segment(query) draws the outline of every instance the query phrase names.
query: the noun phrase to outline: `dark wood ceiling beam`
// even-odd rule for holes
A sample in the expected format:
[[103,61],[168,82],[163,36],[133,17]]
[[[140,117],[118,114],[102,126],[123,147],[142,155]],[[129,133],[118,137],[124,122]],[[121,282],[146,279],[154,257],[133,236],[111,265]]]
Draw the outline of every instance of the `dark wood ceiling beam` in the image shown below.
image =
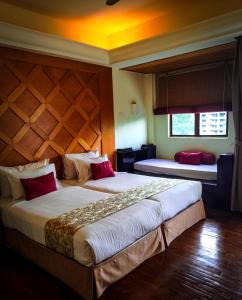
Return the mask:
[[229,43],[204,49],[183,54],[162,59],[157,60],[150,62],[129,67],[123,68],[123,70],[137,72],[146,74],[170,72],[176,70],[192,66],[227,60],[233,60],[235,47],[235,42]]

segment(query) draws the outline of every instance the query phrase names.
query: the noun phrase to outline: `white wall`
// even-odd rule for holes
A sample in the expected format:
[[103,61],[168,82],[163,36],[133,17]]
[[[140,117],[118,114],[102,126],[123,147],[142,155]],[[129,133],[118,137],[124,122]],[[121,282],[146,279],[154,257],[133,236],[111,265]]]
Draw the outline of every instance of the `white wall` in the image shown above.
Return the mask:
[[153,100],[155,96],[154,79],[149,74],[146,80],[145,93],[145,106],[147,114],[147,127],[148,131],[147,142],[156,144],[157,150],[157,158],[173,159],[175,153],[179,151],[192,150],[201,150],[211,152],[217,155],[217,156],[222,153],[230,152],[234,152],[234,130],[233,117],[232,113],[229,113],[228,132],[228,137],[218,137],[214,138],[208,137],[169,137],[169,118],[167,115],[159,116],[153,116]]
[[[153,116],[153,105],[154,91],[152,75],[147,75],[120,70],[113,68],[113,74],[114,111],[115,123],[115,140],[116,148],[123,148],[128,147],[139,148],[144,143],[154,143],[157,147],[157,157],[173,159],[175,153],[179,151],[188,150],[202,150],[215,153],[217,155],[228,152],[233,152],[234,148],[234,128],[233,124],[232,113],[229,114],[229,120],[228,137],[216,138],[198,137],[170,137],[168,129],[168,116]],[[130,104],[132,100],[136,101],[138,110],[137,115],[131,114]]]
[[[120,70],[113,68],[113,87],[114,107],[115,129],[115,144],[116,148],[123,148],[127,147],[140,148],[141,144],[147,143],[147,119],[145,109],[145,95],[146,77],[142,74]],[[137,103],[137,110],[136,114],[131,112],[131,102],[134,101]]]
[[215,138],[207,137],[170,137],[168,130],[169,125],[167,116],[154,116],[154,131],[155,143],[157,146],[157,157],[165,158],[169,159],[173,159],[175,153],[179,151],[188,150],[203,150],[214,153],[218,156],[219,154],[229,152],[233,152],[234,148],[234,130],[232,114],[230,112],[229,117],[228,137],[220,137]]

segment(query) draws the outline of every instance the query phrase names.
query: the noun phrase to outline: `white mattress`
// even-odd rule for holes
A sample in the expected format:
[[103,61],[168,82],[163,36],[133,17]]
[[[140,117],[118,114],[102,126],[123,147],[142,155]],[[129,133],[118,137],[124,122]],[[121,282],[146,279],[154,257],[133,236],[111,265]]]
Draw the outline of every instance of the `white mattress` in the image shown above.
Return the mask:
[[[175,186],[163,192],[149,198],[158,202],[159,202],[162,208],[162,220],[165,221],[173,217],[181,211],[183,210],[200,199],[201,199],[202,187],[201,183],[197,181],[184,180],[184,183]],[[90,180],[81,186],[90,189],[100,191],[108,193],[116,193],[123,192],[129,189],[144,185],[144,184],[152,181],[158,179],[155,177],[147,176],[128,173],[120,172],[116,172],[114,177],[110,177],[97,180]],[[78,184],[78,181],[73,181],[73,183]],[[69,181],[63,181],[66,183],[72,183]],[[171,181],[174,179],[166,179]]]
[[[150,200],[143,200],[127,208],[80,229],[75,233],[73,241],[74,249],[74,259],[83,264],[89,266],[100,262],[114,255],[160,225],[162,221],[161,207],[159,202]],[[44,228],[47,221],[51,218],[57,217],[59,215],[86,204],[110,197],[110,194],[97,192],[77,187],[67,187],[60,190],[53,192],[30,201],[21,201],[12,204],[4,203],[1,207],[3,224],[7,227],[15,229],[39,243],[45,245],[45,237]]]
[[[115,172],[115,176],[114,177],[110,177],[104,178],[97,180],[89,180],[81,185],[82,187],[98,191],[109,193],[118,193],[126,191],[129,189],[135,188],[135,187],[144,185],[146,183],[152,182],[154,179],[154,177],[134,174],[123,172]],[[61,183],[73,185],[79,184],[77,180],[67,181],[65,180]]]
[[181,164],[172,160],[160,159],[147,159],[134,163],[134,169],[139,171],[148,172],[159,174],[171,175],[202,180],[217,180],[217,164],[211,165],[195,165]]

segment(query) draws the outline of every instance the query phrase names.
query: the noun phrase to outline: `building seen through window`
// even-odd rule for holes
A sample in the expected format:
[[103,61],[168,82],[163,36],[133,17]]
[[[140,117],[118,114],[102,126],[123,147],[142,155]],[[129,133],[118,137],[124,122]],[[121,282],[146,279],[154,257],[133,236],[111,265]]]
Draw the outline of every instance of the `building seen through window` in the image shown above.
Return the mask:
[[227,128],[228,116],[227,112],[224,111],[220,112],[214,112],[202,113],[194,114],[196,113],[178,114],[174,114],[170,115],[170,135],[173,136],[227,136]]

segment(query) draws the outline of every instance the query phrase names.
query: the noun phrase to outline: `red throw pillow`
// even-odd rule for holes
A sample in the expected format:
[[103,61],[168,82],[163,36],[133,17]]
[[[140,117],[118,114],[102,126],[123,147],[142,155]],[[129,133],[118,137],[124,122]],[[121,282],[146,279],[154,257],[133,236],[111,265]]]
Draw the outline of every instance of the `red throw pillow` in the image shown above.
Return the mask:
[[180,157],[180,161],[178,161],[182,164],[186,164],[199,165],[201,162],[201,156],[202,156],[201,152],[194,152],[196,153],[188,152],[182,152]]
[[107,177],[114,177],[115,175],[113,170],[112,165],[110,161],[105,161],[101,163],[91,163],[91,167],[93,176],[93,180],[94,178],[95,180]]
[[203,152],[202,151],[201,164],[209,164],[207,165],[214,164],[216,162],[216,158],[214,154],[213,153]]
[[180,159],[182,152],[176,152],[174,156],[174,160],[177,162],[181,161],[180,160]]
[[57,190],[55,178],[53,172],[52,172],[45,175],[34,178],[22,179],[20,179],[25,191],[27,200],[31,200],[33,199],[49,193]]

